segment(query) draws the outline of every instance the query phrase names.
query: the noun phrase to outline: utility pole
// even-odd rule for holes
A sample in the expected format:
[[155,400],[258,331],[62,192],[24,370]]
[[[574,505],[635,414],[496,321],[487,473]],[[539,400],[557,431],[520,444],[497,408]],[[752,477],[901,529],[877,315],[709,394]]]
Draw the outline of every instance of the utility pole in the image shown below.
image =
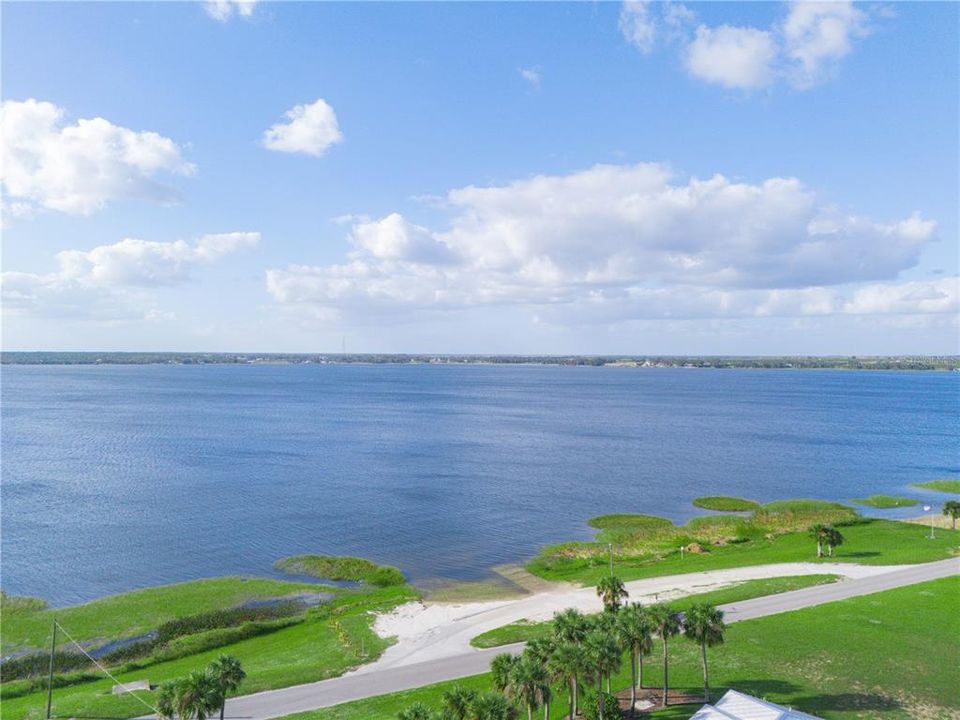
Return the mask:
[[613,555],[612,550],[613,544],[608,542],[609,561],[610,565],[610,575],[612,579],[614,576]]
[[54,617],[52,624],[52,638],[49,664],[48,685],[48,694],[46,712],[46,719],[50,720],[51,716],[52,700],[54,665],[54,658],[56,643],[57,622]]

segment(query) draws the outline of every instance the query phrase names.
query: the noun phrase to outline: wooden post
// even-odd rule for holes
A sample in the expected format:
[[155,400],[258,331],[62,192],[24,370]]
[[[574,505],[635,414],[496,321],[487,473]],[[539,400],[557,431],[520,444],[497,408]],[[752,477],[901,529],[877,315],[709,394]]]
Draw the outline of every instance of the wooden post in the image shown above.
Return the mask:
[[47,720],[51,719],[52,697],[53,686],[54,664],[54,658],[56,643],[56,636],[57,624],[54,617],[52,625],[52,635],[50,659],[49,664],[48,687],[48,693],[46,713]]

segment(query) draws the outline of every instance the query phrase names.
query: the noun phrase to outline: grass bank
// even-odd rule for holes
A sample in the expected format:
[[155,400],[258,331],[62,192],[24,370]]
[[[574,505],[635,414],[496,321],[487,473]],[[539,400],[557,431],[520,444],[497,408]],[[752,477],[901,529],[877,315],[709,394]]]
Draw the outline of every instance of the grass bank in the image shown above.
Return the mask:
[[[673,607],[683,610],[696,602],[704,602],[719,605],[830,583],[839,580],[837,575],[824,574],[822,575],[793,576],[745,581],[732,586],[704,593],[694,594],[669,602]],[[532,622],[522,620],[492,630],[477,636],[471,641],[471,645],[480,648],[491,648],[518,642],[524,642],[540,637],[550,636],[552,632],[552,621]]]
[[[210,649],[211,631],[188,635],[175,641],[191,650],[189,656],[166,660],[151,657],[111,669],[123,683],[147,679],[154,685],[201,668],[224,652],[240,659],[248,676],[238,691],[238,695],[329,678],[377,658],[390,643],[373,632],[371,611],[386,611],[419,595],[408,585],[379,588],[365,585],[355,589],[335,589],[335,596],[326,604],[305,611],[303,615],[269,633],[244,638],[242,632],[227,637],[237,641]],[[160,588],[108,598],[86,605],[57,611],[57,617],[73,634],[74,624],[85,636],[114,639],[117,635],[100,635],[104,628],[124,628],[118,635],[151,629],[164,620],[194,613],[191,598],[207,598],[207,607],[241,603],[252,596],[237,591],[237,578],[225,578]],[[95,673],[85,673],[84,683],[55,688],[53,714],[64,717],[135,717],[147,709],[133,697],[111,695],[113,682]],[[26,680],[0,684],[4,720],[30,720],[44,716],[46,695],[45,690],[16,697]],[[242,588],[255,587],[260,600],[288,595],[290,591],[317,590],[318,585],[266,580],[245,580]],[[100,616],[104,608],[118,608],[121,612],[110,624]],[[210,588],[220,588],[226,593],[215,602],[207,594]],[[17,618],[21,628],[32,626],[28,618]],[[141,693],[142,698],[152,704],[154,692]],[[4,617],[3,634],[8,633],[8,618]],[[171,602],[167,608],[158,603],[164,598]],[[156,601],[145,608],[145,597]],[[41,624],[49,632],[48,617]],[[90,605],[99,611],[91,615]],[[19,635],[29,636],[22,628]]]
[[332,580],[347,580],[363,582],[380,587],[404,584],[406,581],[401,571],[396,567],[376,564],[367,559],[349,556],[303,555],[283,558],[274,564],[275,569],[294,575],[303,575]]
[[939,479],[930,481],[918,483],[913,483],[912,487],[937,491],[947,493],[960,494],[960,479]]
[[[956,718],[956,689],[960,684],[960,650],[955,639],[960,636],[960,615],[953,611],[960,591],[960,578],[953,577],[730,625],[724,645],[710,650],[711,679],[715,697],[731,687],[832,720],[874,719],[893,720]],[[459,685],[482,690],[490,690],[490,675],[476,676],[290,716],[283,720],[393,720],[401,709],[419,700],[437,709],[443,691]],[[680,638],[670,643],[670,687],[695,691],[703,687],[697,647]],[[660,720],[688,719],[697,706],[675,706],[649,716]],[[645,666],[644,683],[655,686],[662,682],[656,647]],[[566,717],[562,691],[551,712],[551,719]],[[627,665],[615,682],[620,689],[628,686],[629,681]]]
[[[608,547],[613,546],[617,575],[625,580],[707,570],[786,562],[847,562],[869,564],[909,564],[943,559],[957,553],[960,540],[958,532],[942,532],[933,541],[911,523],[863,518],[852,508],[840,504],[814,500],[793,500],[765,504],[746,517],[735,515],[714,515],[694,518],[685,525],[677,526],[666,519],[643,515],[625,515],[603,516],[589,521],[598,531],[593,542],[571,542],[548,546],[526,565],[528,571],[547,580],[576,582],[594,586],[608,571]],[[808,529],[815,523],[838,525],[847,541],[830,558],[817,559]]]

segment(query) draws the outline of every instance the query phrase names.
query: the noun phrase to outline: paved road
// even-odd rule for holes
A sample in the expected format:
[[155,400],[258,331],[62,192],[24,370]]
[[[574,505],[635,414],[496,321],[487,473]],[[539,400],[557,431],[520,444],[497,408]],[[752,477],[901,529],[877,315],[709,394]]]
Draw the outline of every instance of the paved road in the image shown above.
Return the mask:
[[[486,672],[493,656],[504,651],[519,652],[524,644],[520,643],[486,650],[476,650],[451,657],[364,673],[354,673],[333,679],[235,698],[227,701],[226,716],[262,720],[365,698],[409,689]],[[960,573],[960,558],[911,566],[886,573],[749,600],[722,606],[728,623],[780,613],[949,576]]]

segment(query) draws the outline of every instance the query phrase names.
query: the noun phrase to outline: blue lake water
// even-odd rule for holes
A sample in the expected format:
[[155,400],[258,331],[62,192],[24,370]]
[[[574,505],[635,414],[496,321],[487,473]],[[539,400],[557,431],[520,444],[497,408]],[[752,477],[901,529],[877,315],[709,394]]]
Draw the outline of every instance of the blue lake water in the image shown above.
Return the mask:
[[700,494],[733,494],[764,500],[804,496],[841,500],[881,492],[943,501],[941,496],[908,488],[908,483],[960,474],[958,427],[960,375],[944,373],[649,369],[398,365],[158,366],[4,366],[2,372],[2,586],[9,593],[38,595],[59,606],[151,584],[229,573],[269,574],[274,559],[297,553],[355,554],[399,566],[414,580],[481,578],[492,565],[525,559],[545,543],[591,536],[585,519],[606,512],[646,512],[683,520],[696,512],[689,500]]

